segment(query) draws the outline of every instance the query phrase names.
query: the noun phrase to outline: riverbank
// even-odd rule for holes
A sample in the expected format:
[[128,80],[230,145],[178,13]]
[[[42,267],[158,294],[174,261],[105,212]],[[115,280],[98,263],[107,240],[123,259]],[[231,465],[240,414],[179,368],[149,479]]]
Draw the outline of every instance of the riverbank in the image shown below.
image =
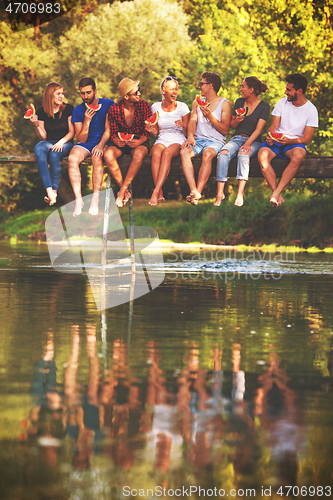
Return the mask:
[[[272,250],[278,247],[296,247],[300,249],[311,249],[315,247],[320,250],[333,248],[333,199],[330,195],[318,196],[307,193],[286,193],[286,203],[275,210],[271,207],[266,197],[259,193],[251,193],[246,197],[244,207],[234,207],[234,196],[224,201],[220,207],[214,207],[211,200],[202,200],[196,208],[183,201],[168,201],[155,207],[150,207],[147,200],[134,200],[134,225],[152,227],[157,230],[160,239],[180,244],[187,243],[210,245],[223,245],[246,248],[269,246]],[[44,221],[55,209],[46,208],[23,214],[6,215],[2,212],[0,222],[0,239],[45,241]],[[126,206],[120,210],[123,223],[128,226],[128,210]]]

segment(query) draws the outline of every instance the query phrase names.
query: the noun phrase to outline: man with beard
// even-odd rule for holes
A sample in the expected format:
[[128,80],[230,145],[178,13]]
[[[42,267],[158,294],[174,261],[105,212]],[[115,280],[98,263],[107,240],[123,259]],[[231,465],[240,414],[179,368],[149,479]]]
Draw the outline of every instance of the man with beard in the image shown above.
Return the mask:
[[[96,85],[93,79],[89,78],[82,78],[79,83],[80,94],[83,102],[73,110],[72,121],[74,124],[76,135],[79,142],[74,146],[68,158],[69,176],[74,193],[76,202],[73,217],[80,215],[83,207],[83,203],[81,189],[81,175],[79,165],[87,156],[92,155],[92,161],[93,171],[92,175],[93,191],[92,199],[89,210],[89,214],[94,215],[98,215],[98,204],[104,169],[101,155],[94,156],[94,149],[100,141],[104,133],[106,116],[110,107],[115,103],[110,99],[103,99],[96,96]],[[101,106],[100,110],[95,111],[90,109],[85,105]]]
[[[306,154],[306,147],[310,142],[312,138],[316,127],[318,127],[318,113],[316,108],[304,95],[307,88],[307,80],[302,74],[291,74],[286,77],[286,84],[285,97],[278,101],[272,113],[273,116],[266,140],[262,145],[258,153],[258,159],[261,167],[262,173],[273,192],[270,198],[270,202],[273,207],[277,207],[285,202],[280,193],[294,177],[296,174],[300,164]],[[285,169],[280,180],[279,184],[277,184],[276,175],[271,165],[271,160],[277,156],[283,159],[290,159],[289,163]],[[272,139],[268,134],[279,133],[283,134],[282,139]]]
[[[131,195],[128,189],[129,186],[141,167],[143,160],[149,153],[150,147],[150,135],[147,122],[152,115],[150,104],[141,99],[141,94],[139,85],[139,81],[135,81],[125,76],[120,82],[117,88],[121,99],[113,106],[109,110],[105,126],[105,132],[100,142],[96,148],[96,154],[104,152],[107,142],[110,141],[109,145],[104,154],[104,158],[110,172],[120,188],[116,200],[117,207],[123,207],[129,200]],[[124,180],[117,160],[123,155],[131,155],[131,162]],[[128,136],[129,140],[124,140],[119,137],[119,133]]]

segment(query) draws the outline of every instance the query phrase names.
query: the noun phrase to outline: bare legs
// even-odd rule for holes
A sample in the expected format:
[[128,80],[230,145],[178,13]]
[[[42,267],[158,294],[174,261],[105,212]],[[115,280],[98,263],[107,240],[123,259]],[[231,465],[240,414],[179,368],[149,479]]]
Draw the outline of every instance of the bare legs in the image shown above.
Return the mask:
[[[82,199],[81,184],[81,175],[79,165],[90,154],[88,150],[80,146],[74,146],[68,158],[68,169],[70,181],[75,195],[75,206],[73,214],[74,217],[80,215],[84,204]],[[93,169],[92,176],[93,192],[92,199],[88,213],[91,215],[98,215],[98,207],[99,195],[103,179],[104,168],[103,165],[102,158],[98,157],[92,157],[92,163]]]
[[284,200],[281,194],[283,190],[296,174],[300,164],[307,152],[302,148],[297,147],[291,150],[287,151],[286,156],[291,160],[285,169],[280,180],[279,184],[277,184],[275,172],[271,165],[271,160],[277,155],[267,147],[259,149],[258,158],[263,175],[273,192],[270,198],[270,202],[273,207],[277,207],[284,203]]
[[100,192],[103,179],[104,169],[102,158],[98,157],[92,156],[92,164],[93,168],[92,177],[93,193],[91,202],[90,207],[88,211],[90,215],[97,215],[98,213],[99,194]]
[[239,180],[238,191],[236,199],[234,205],[239,207],[243,206],[244,200],[244,193],[246,182],[246,180]]
[[128,192],[128,188],[141,166],[144,157],[149,153],[145,146],[141,145],[132,150],[132,160],[124,181],[123,181],[121,172],[117,160],[122,154],[121,150],[115,146],[111,146],[105,151],[104,156],[105,161],[112,176],[120,187],[116,201],[117,206],[121,207],[126,204],[130,197],[130,193]]
[[155,185],[155,188],[150,199],[149,204],[154,206],[158,204],[158,202],[165,201],[163,196],[162,187],[170,171],[171,163],[172,158],[179,154],[180,146],[179,144],[173,144],[167,147],[161,144],[156,144],[152,149],[151,155],[152,157],[152,173]]
[[192,205],[197,205],[198,201],[201,197],[202,191],[208,180],[211,173],[212,165],[212,160],[217,154],[215,150],[209,147],[204,150],[202,157],[202,163],[199,172],[197,185],[195,181],[193,165],[191,159],[194,155],[193,149],[189,148],[181,149],[180,153],[182,162],[182,166],[186,180],[187,180],[190,190],[190,194],[187,198],[187,201],[191,202]]
[[74,146],[68,158],[68,168],[69,178],[74,192],[75,200],[75,206],[73,214],[74,218],[75,217],[81,214],[82,209],[84,205],[82,198],[81,185],[81,175],[79,165],[89,154],[89,151],[85,149],[80,146]]

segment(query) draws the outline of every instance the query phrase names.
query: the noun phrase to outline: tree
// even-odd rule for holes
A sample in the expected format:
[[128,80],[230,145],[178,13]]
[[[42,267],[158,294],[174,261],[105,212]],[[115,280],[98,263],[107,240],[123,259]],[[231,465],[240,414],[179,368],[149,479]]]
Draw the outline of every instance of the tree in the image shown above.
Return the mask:
[[133,79],[139,79],[142,89],[143,97],[152,101],[160,98],[159,82],[177,62],[182,64],[188,49],[191,45],[186,26],[186,17],[178,4],[171,0],[162,3],[157,0],[135,0],[131,2],[121,3],[117,2],[112,5],[103,5],[85,18],[84,22],[79,25],[75,25],[60,39],[59,54],[59,63],[65,70],[63,77],[72,87],[73,94],[78,81],[83,75],[90,75],[96,79],[98,83],[99,94],[118,99],[117,85],[123,77],[128,76]]
[[[51,81],[59,81],[64,85],[67,101],[77,106],[81,101],[78,92],[78,83],[82,76],[88,75],[96,79],[98,86],[98,95],[102,97],[112,97],[118,101],[117,84],[125,76],[140,80],[143,91],[143,97],[153,102],[160,99],[159,82],[177,62],[181,65],[192,43],[187,33],[186,16],[179,5],[172,0],[160,4],[157,0],[133,0],[135,1],[102,5],[89,14],[84,15],[88,7],[80,5],[67,15],[41,27],[41,34],[36,40],[34,28],[13,33],[6,22],[0,23],[0,46],[1,54],[0,76],[2,80],[0,114],[3,140],[2,152],[31,153],[38,139],[29,123],[22,118],[30,102],[40,107],[45,86]],[[40,185],[36,167],[9,164],[4,165],[0,173],[0,204],[19,203],[21,207],[30,204],[32,193],[36,184]],[[64,34],[59,36],[62,25]]]

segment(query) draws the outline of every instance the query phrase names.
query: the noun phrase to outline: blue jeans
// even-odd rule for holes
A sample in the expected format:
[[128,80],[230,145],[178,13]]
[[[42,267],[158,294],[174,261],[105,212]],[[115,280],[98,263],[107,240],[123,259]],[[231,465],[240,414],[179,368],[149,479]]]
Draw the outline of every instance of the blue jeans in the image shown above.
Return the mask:
[[[58,190],[61,173],[61,158],[68,156],[73,146],[73,142],[68,142],[63,145],[63,150],[60,152],[51,151],[51,147],[59,141],[53,140],[43,140],[36,145],[34,150],[39,174],[42,180],[45,189],[51,187],[55,190]],[[50,171],[48,167],[48,161],[50,165]]]
[[[223,182],[227,182],[228,169],[231,159],[235,157],[240,148],[244,145],[248,138],[247,136],[235,135],[231,139],[220,151],[227,150],[229,154],[224,154],[220,152],[217,159],[216,181]],[[237,168],[237,172],[236,179],[241,180],[248,180],[250,161],[250,157],[254,155],[259,149],[262,143],[256,142],[251,143],[252,154],[238,154]]]

